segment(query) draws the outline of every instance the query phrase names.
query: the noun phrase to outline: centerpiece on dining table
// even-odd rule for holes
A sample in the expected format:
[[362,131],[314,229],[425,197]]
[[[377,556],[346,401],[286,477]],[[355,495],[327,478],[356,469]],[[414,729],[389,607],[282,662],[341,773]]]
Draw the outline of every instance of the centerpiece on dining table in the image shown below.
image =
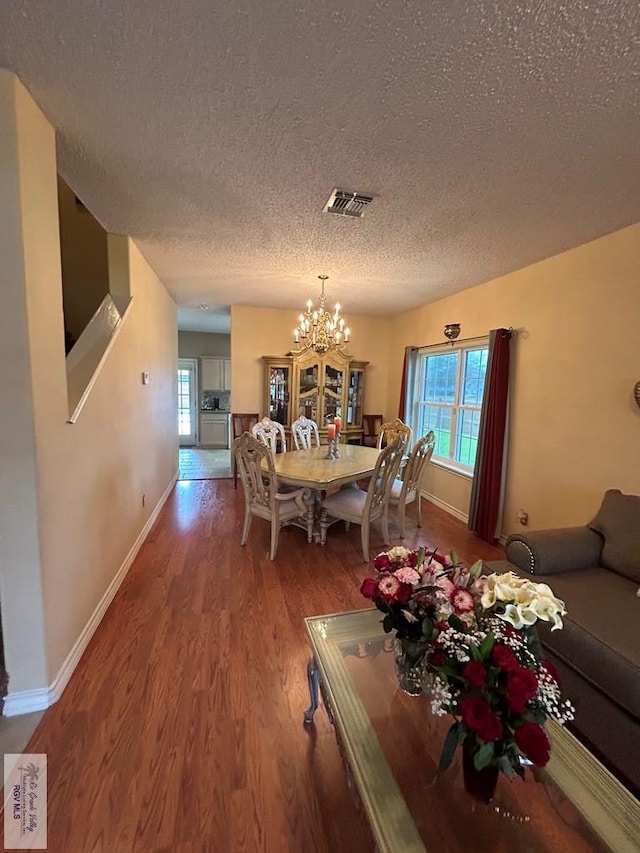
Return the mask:
[[335,459],[340,458],[339,444],[340,440],[340,435],[342,420],[337,414],[327,426],[328,449],[326,459]]
[[438,771],[448,768],[458,746],[462,747],[465,788],[476,800],[491,802],[499,774],[524,776],[524,765],[545,766],[550,756],[550,744],[543,725],[550,716],[562,724],[574,718],[574,707],[563,695],[553,665],[543,657],[535,626],[539,619],[552,623],[551,630],[561,629],[565,606],[546,584],[536,583],[513,573],[483,575],[481,560],[467,570],[453,551],[448,557],[422,548],[414,550],[399,546],[378,555],[373,562],[375,575],[364,580],[360,590],[384,615],[382,622],[385,632],[396,631],[396,669],[401,687],[411,695],[428,694],[434,715],[451,715],[454,719],[443,744]]

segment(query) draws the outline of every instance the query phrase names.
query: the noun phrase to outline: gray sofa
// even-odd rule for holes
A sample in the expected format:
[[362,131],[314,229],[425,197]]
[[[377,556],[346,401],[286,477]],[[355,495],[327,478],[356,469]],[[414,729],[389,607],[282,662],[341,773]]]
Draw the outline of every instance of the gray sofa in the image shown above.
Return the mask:
[[547,655],[558,669],[564,691],[576,704],[576,718],[571,728],[616,775],[638,796],[640,785],[640,496],[626,495],[617,490],[608,490],[595,520],[583,527],[543,530],[509,536],[506,545],[507,560],[486,563],[486,570],[493,572],[514,571],[519,574],[540,577],[567,606],[563,629],[551,632],[545,623],[541,623],[540,639]]

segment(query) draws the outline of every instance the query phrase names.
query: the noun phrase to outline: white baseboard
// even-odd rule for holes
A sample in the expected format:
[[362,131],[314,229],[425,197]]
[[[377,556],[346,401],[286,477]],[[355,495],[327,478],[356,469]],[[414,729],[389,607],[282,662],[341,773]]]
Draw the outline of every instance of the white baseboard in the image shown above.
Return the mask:
[[468,523],[468,514],[464,513],[455,507],[443,501],[435,495],[429,493],[423,492],[422,497],[445,511],[461,521]]
[[[453,506],[443,501],[439,498],[429,493],[423,492],[422,497],[428,501],[439,507],[464,523],[468,523],[469,516]],[[506,545],[507,534],[501,534],[498,539],[501,545]]]
[[173,488],[178,478],[178,472],[176,471],[156,506],[143,527],[129,552],[65,660],[51,685],[47,687],[9,693],[5,698],[3,715],[8,717],[46,709],[58,701],[88,644],[126,575]]
[[51,689],[48,687],[40,688],[10,693],[5,697],[3,711],[3,716],[10,717],[46,709],[55,701],[50,698]]

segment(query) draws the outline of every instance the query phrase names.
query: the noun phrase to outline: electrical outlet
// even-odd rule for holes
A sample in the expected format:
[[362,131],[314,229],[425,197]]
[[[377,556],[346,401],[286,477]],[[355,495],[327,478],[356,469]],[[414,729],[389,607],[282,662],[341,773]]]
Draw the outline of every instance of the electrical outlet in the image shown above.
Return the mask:
[[517,515],[517,519],[521,525],[526,526],[528,523],[528,514],[524,509],[519,509]]

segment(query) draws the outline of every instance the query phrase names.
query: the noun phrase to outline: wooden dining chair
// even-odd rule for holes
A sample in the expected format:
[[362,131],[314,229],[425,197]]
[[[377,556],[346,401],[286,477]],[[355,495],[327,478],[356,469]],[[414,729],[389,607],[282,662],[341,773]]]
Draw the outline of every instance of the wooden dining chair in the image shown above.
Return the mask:
[[380,450],[386,445],[393,443],[398,438],[402,438],[405,451],[410,445],[412,432],[411,427],[406,424],[400,419],[395,419],[382,424],[378,435],[377,446]]
[[[239,437],[245,432],[250,432],[252,427],[259,421],[259,413],[239,413],[235,412],[231,413],[232,429],[232,442]],[[235,462],[235,456],[233,452],[231,454],[231,463],[233,471],[233,488],[237,489],[237,468]]]
[[256,438],[248,432],[233,441],[233,450],[245,494],[245,514],[241,545],[246,545],[253,517],[257,516],[270,522],[271,528],[270,551],[270,560],[274,560],[276,555],[280,528],[286,522],[298,518],[301,525],[306,525],[308,538],[312,536],[313,520],[308,516],[306,501],[309,496],[309,489],[298,488],[293,491],[282,492],[279,487],[274,465],[274,457],[269,447],[261,440]]
[[400,538],[404,538],[405,522],[405,506],[413,502],[417,502],[417,526],[421,528],[421,498],[422,482],[425,471],[434,451],[435,443],[435,436],[433,431],[429,431],[423,438],[416,442],[408,461],[402,473],[402,478],[395,477],[390,492],[389,502],[391,506],[397,506],[397,514],[400,530]]
[[265,417],[254,425],[251,430],[252,434],[270,448],[274,454],[278,452],[278,442],[282,453],[287,451],[286,437],[284,427],[278,422]]
[[301,415],[297,420],[292,423],[292,435],[296,450],[310,449],[314,446],[313,439],[315,436],[315,447],[320,446],[320,440],[318,426],[316,422]]
[[365,562],[369,562],[369,549],[370,529],[371,523],[381,518],[384,543],[390,544],[388,519],[389,495],[403,455],[403,444],[399,437],[395,442],[386,446],[379,455],[366,491],[358,488],[343,489],[325,498],[321,503],[320,538],[321,544],[325,544],[327,529],[335,521],[339,520],[360,525],[363,557]]
[[363,445],[373,447],[377,446],[378,435],[383,422],[383,414],[363,414]]

